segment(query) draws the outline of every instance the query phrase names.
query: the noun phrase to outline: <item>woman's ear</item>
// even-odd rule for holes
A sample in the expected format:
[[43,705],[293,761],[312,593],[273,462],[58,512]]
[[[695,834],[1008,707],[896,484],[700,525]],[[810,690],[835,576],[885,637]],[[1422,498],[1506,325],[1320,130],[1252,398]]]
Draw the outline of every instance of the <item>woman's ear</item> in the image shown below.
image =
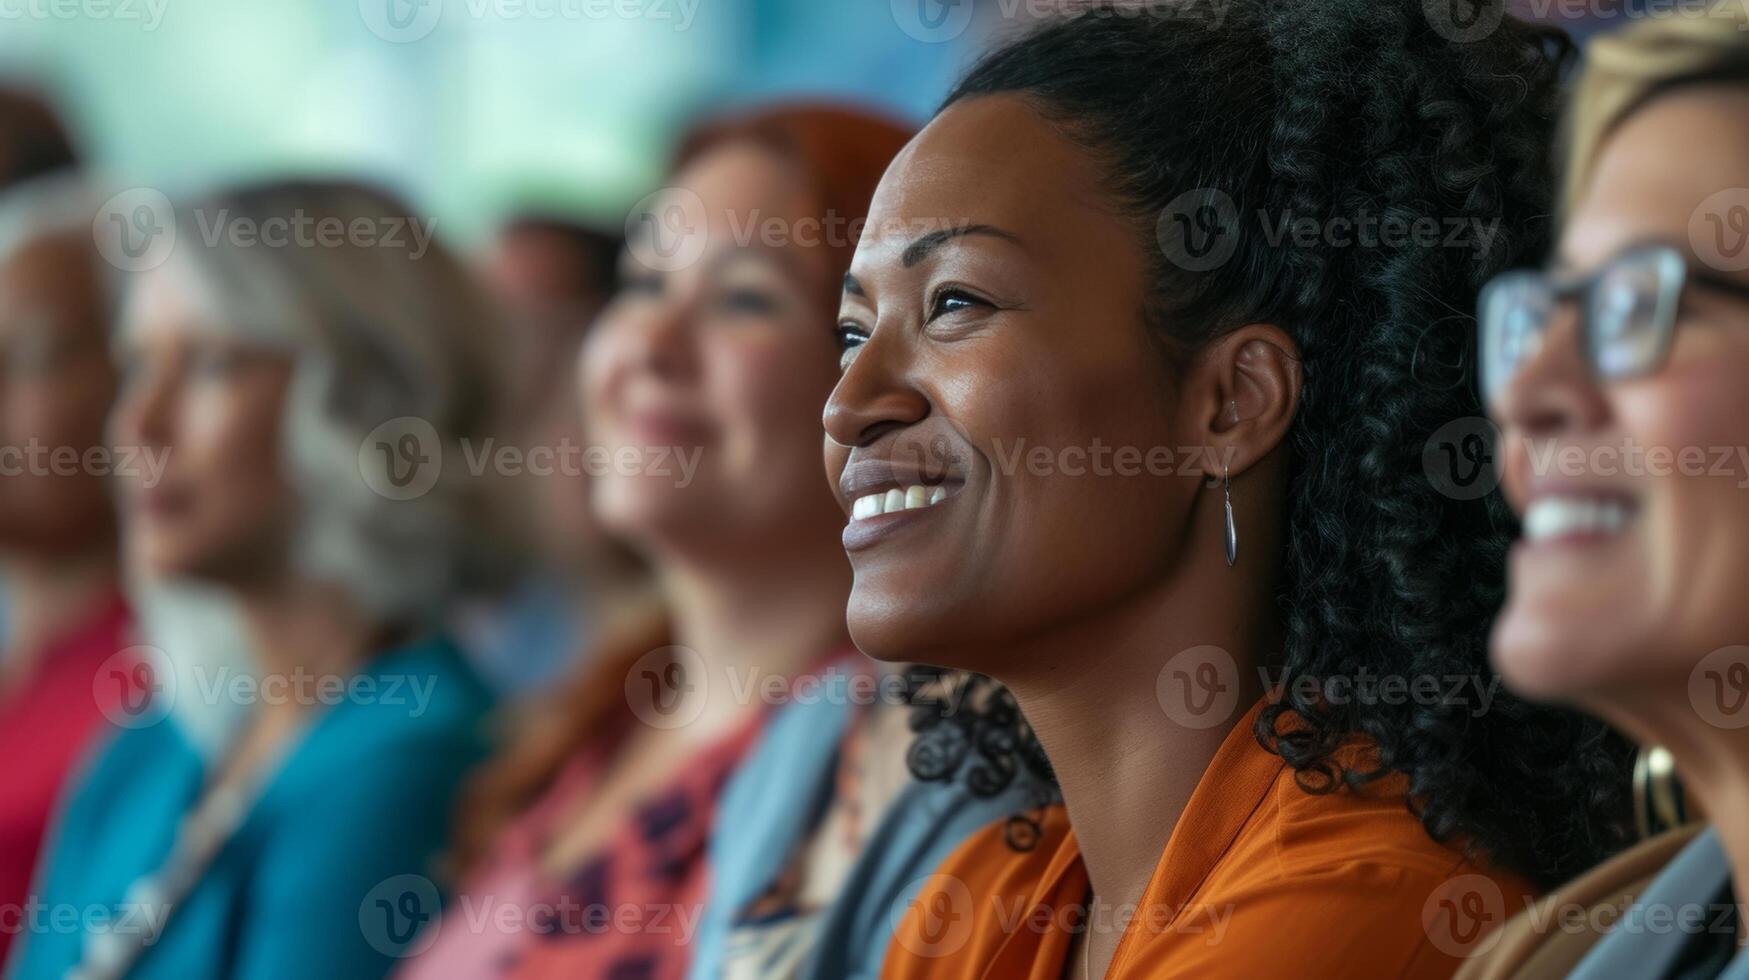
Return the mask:
[[1238,475],[1274,450],[1285,437],[1297,409],[1303,378],[1297,345],[1281,328],[1268,324],[1250,324],[1227,333],[1206,346],[1194,360],[1186,385],[1188,419],[1200,430],[1189,434],[1213,451],[1205,455],[1217,468],[1206,476]]

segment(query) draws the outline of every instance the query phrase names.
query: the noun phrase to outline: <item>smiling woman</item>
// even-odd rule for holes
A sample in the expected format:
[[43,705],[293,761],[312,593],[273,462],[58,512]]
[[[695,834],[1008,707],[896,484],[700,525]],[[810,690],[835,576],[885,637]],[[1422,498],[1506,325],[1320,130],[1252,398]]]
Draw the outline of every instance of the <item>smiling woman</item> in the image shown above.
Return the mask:
[[[1749,975],[1741,903],[1749,887],[1749,740],[1749,621],[1741,593],[1749,570],[1743,469],[1717,464],[1744,444],[1749,397],[1742,380],[1749,363],[1749,158],[1749,15],[1720,7],[1707,16],[1672,16],[1595,43],[1573,107],[1570,173],[1554,270],[1509,272],[1488,288],[1479,319],[1493,414],[1502,427],[1505,495],[1523,515],[1523,535],[1510,556],[1510,595],[1492,637],[1492,657],[1510,686],[1527,696],[1575,704],[1608,720],[1648,748],[1635,778],[1643,833],[1665,830],[1568,885],[1507,928],[1495,954],[1465,972],[1475,978],[1679,976],[1696,980]],[[1615,926],[1629,900],[1649,927]],[[1589,928],[1539,929],[1554,911]],[[1683,786],[1708,821],[1691,821]],[[1679,166],[1670,159],[1673,146],[1685,147]]]
[[[1055,773],[1067,810],[1046,809],[1028,834],[996,826],[947,861],[898,930],[887,976],[1061,976],[1072,959],[1112,976],[1259,975],[1286,961],[1316,976],[1440,976],[1517,901],[1624,839],[1624,749],[1593,722],[1501,695],[1477,704],[1448,692],[1493,692],[1483,641],[1499,596],[1506,516],[1495,499],[1448,493],[1423,475],[1422,453],[1441,426],[1478,416],[1467,309],[1487,275],[1541,251],[1553,180],[1543,168],[1565,42],[1509,20],[1483,42],[1451,44],[1428,23],[1418,2],[1235,4],[1220,27],[1183,21],[1172,3],[1060,19],[990,55],[885,175],[845,287],[838,324],[845,370],[824,415],[855,578],[847,615],[853,640],[869,655],[977,672],[1002,681],[950,718],[926,718],[913,769],[990,792],[1023,775]],[[1198,450],[1167,476],[1007,465],[1003,446]],[[1413,228],[1425,222],[1490,232],[1448,248],[1397,236],[1275,235],[1280,226]],[[1218,942],[1176,927],[1229,907],[1237,911]],[[1104,912],[1125,909],[1160,928],[1114,926]],[[1015,928],[1014,904],[1057,926]]]

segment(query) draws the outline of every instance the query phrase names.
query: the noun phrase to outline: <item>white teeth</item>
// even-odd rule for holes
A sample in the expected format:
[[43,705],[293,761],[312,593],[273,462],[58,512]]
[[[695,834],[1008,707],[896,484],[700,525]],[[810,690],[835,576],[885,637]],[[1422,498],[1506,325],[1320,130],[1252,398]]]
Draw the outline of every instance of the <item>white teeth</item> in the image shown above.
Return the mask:
[[852,520],[859,520],[878,515],[882,512],[882,497],[878,495],[870,495],[856,499],[853,504],[852,513]]
[[1527,541],[1537,541],[1579,534],[1613,535],[1625,528],[1632,515],[1631,507],[1620,501],[1595,498],[1567,497],[1542,497],[1533,501],[1526,511],[1523,522],[1524,536]]
[[947,498],[947,490],[941,486],[931,487],[913,485],[902,489],[892,489],[867,495],[856,499],[852,505],[851,520],[860,520],[900,510],[923,509],[939,503]]

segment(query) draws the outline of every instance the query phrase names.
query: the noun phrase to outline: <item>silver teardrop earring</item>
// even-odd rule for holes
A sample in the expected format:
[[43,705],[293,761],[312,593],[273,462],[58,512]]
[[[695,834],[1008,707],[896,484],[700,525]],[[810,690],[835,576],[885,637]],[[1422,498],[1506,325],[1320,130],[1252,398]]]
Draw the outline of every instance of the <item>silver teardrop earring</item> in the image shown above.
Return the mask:
[[1227,466],[1223,464],[1226,561],[1230,568],[1235,564],[1237,549],[1237,535],[1230,490],[1230,477]]

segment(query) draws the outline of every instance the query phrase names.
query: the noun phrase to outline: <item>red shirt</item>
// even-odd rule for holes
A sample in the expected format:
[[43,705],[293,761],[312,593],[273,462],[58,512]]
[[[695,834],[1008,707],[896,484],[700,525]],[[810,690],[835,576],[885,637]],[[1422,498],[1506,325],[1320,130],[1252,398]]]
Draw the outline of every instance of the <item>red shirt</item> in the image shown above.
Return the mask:
[[38,848],[66,777],[82,757],[89,741],[107,729],[99,699],[112,700],[120,696],[119,683],[132,687],[137,679],[130,668],[118,671],[117,679],[99,678],[108,660],[129,645],[130,616],[120,595],[106,599],[94,614],[42,649],[32,674],[16,689],[0,698],[0,745],[5,753],[5,791],[0,794],[0,962],[4,961],[11,940],[15,937],[20,923],[10,920],[27,899]]

